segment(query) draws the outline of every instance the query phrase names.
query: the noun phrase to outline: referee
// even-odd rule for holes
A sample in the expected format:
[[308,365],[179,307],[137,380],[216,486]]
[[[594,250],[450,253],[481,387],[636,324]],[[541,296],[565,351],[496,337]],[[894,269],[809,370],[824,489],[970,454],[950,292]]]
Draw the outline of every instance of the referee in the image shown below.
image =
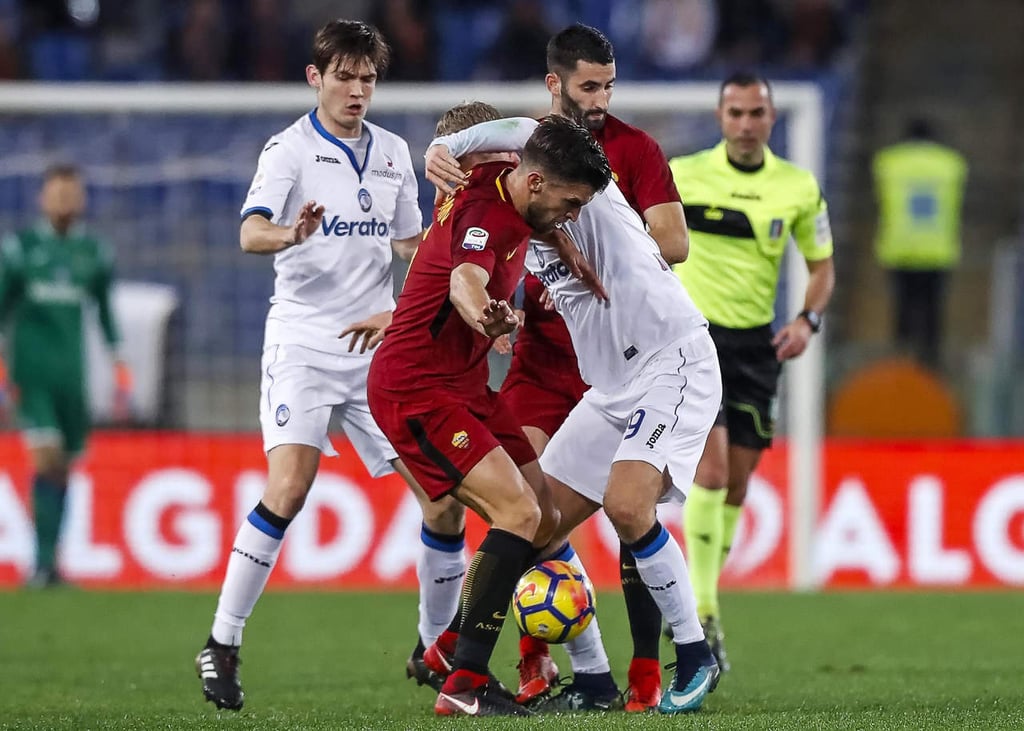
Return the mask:
[[[685,505],[683,521],[691,578],[704,631],[723,672],[729,668],[723,644],[717,586],[721,568],[729,552],[751,474],[773,439],[777,385],[783,361],[799,356],[821,326],[821,317],[834,288],[833,245],[826,203],[812,173],[774,155],[767,145],[776,117],[769,81],[756,74],[736,73],[722,82],[716,113],[724,139],[713,148],[669,161],[684,207],[691,239],[689,259],[674,269],[707,320],[719,353],[723,383],[723,404],[708,440]],[[802,312],[775,334],[771,330],[782,254],[791,236],[806,261],[810,275]]]

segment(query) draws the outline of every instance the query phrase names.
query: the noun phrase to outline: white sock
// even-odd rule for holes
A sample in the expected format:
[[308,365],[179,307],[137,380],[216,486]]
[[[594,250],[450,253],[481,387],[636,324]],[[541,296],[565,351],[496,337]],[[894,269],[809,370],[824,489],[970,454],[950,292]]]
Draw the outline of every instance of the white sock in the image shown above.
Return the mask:
[[704,636],[696,610],[696,603],[683,554],[678,544],[663,526],[657,524],[661,530],[657,538],[642,549],[632,551],[636,561],[639,575],[649,590],[672,631],[675,644],[685,644],[702,640]]
[[418,633],[425,647],[429,647],[448,627],[457,610],[467,565],[464,535],[454,536],[440,535],[429,531],[425,526],[421,531],[422,550],[417,561],[417,575],[419,583],[419,614]]
[[[574,674],[585,674],[606,673],[610,672],[610,663],[603,644],[596,614],[588,626],[579,636],[564,645],[570,661]],[[589,576],[579,557],[569,543],[566,543],[558,553],[551,559],[566,561],[585,577]]]
[[236,646],[241,645],[243,628],[264,588],[281,549],[284,531],[271,526],[253,511],[240,527],[230,556],[213,623],[211,635],[217,643]]

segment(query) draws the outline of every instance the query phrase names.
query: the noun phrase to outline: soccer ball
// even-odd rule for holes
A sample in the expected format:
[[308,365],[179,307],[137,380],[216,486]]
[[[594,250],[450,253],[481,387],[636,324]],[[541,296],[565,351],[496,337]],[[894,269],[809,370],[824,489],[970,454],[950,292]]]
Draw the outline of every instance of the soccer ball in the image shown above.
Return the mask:
[[583,632],[595,615],[595,603],[593,589],[589,581],[568,563],[563,561],[551,560],[540,563],[528,570],[518,581],[513,598],[513,614],[520,629],[527,634],[550,643],[563,643],[573,639]]

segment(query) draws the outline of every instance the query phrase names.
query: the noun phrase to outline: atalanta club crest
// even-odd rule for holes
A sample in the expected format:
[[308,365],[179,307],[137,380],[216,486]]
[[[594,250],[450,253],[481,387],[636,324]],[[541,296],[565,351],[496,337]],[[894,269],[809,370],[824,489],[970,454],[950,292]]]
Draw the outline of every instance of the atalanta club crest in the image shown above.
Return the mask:
[[290,419],[290,409],[284,404],[280,404],[277,409],[275,416],[275,421],[279,427],[283,427]]
[[372,206],[372,199],[370,194],[367,189],[361,188],[358,192],[358,202],[362,211],[368,213]]

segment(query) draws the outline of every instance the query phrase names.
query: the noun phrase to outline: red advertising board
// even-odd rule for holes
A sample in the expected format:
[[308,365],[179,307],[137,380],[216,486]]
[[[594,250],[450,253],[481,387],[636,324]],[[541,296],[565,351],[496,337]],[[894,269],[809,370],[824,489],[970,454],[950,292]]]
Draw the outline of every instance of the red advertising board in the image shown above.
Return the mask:
[[[975,586],[1024,586],[1024,441],[859,442],[831,441],[825,446],[825,490],[814,543],[813,566],[821,585],[850,587]],[[62,542],[61,567],[68,579],[88,587],[218,587],[237,526],[258,500],[266,480],[259,436],[185,433],[97,433],[73,477]],[[399,478],[370,479],[349,445],[338,438],[339,458],[325,460],[305,510],[292,525],[270,584],[280,587],[367,588],[414,588],[420,519],[417,505]],[[788,586],[786,450],[784,443],[767,453],[753,483],[722,583],[739,587],[777,588]],[[32,567],[34,550],[28,494],[29,471],[21,443],[14,434],[0,437],[0,586],[18,584]],[[598,586],[617,584],[618,543],[608,522],[600,514],[578,530],[573,542]],[[661,520],[679,537],[679,506],[662,506]],[[468,543],[474,547],[485,530],[479,521],[471,520]]]

